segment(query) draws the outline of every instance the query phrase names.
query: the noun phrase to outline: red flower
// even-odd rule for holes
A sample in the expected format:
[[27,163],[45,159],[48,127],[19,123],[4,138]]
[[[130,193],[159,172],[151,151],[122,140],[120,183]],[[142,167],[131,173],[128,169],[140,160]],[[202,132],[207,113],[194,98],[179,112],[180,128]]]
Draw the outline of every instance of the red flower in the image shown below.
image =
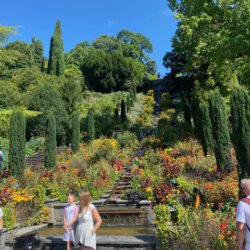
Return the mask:
[[220,224],[220,231],[223,232],[225,231],[228,225],[228,222],[227,221]]
[[221,201],[219,201],[218,204],[219,207],[223,206],[223,202]]
[[146,178],[146,183],[149,184],[151,183],[151,178],[149,177]]

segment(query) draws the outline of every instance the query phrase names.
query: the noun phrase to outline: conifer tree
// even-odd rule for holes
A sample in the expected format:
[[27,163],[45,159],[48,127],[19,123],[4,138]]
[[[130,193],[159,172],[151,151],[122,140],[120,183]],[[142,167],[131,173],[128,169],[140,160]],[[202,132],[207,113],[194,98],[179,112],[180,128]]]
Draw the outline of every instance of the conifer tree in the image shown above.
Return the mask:
[[26,125],[25,118],[22,112],[20,111],[14,111],[11,116],[10,121],[10,130],[9,135],[10,139],[9,146],[9,167],[12,171],[13,174],[17,176],[22,176],[25,165],[25,152],[26,134],[25,136],[26,130]]
[[209,150],[213,151],[214,145],[212,127],[212,125],[209,114],[209,109],[208,105],[205,101],[201,101],[199,105],[199,110],[201,126],[201,141],[204,154],[206,156]]
[[189,124],[191,124],[191,113],[190,106],[186,97],[184,96],[182,96],[181,100],[182,98],[182,100],[184,115],[185,121]]
[[124,100],[121,100],[121,114],[120,118],[123,125],[125,123],[127,119],[126,114],[126,106]]
[[50,112],[47,117],[46,131],[45,146],[45,167],[48,168],[54,168],[56,164],[57,143],[56,140],[56,121],[54,116],[52,112]]
[[62,34],[61,29],[61,25],[59,20],[57,20],[55,29],[53,37],[51,37],[50,44],[49,58],[48,65],[48,73],[51,74],[59,76],[64,74],[64,68],[63,47]]
[[114,121],[115,127],[117,127],[119,123],[119,109],[117,108],[115,108],[114,113]]
[[133,101],[135,102],[137,98],[137,92],[135,84],[133,84]]
[[77,152],[79,150],[80,138],[80,121],[79,112],[74,112],[72,119],[72,145],[71,145],[73,152]]
[[129,91],[131,103],[130,106],[133,107],[134,103],[134,99],[135,99],[133,90],[131,88]]
[[95,127],[94,112],[93,108],[89,108],[87,117],[88,127],[88,137],[89,141],[94,140],[95,138]]
[[131,105],[130,96],[129,93],[126,97],[126,100],[127,112],[129,112]]
[[193,121],[193,125],[194,133],[199,140],[201,140],[202,136],[202,128],[200,120],[200,115],[199,102],[200,102],[198,97],[195,97],[192,99],[191,106]]
[[41,70],[42,71],[44,66],[43,65],[44,61],[43,52],[43,45],[41,40],[36,40],[35,37],[32,37],[32,47],[34,55],[34,64],[38,66]]
[[212,125],[213,134],[214,142],[214,150],[216,158],[217,165],[217,169],[220,170],[230,170],[230,169],[232,165],[230,153],[230,149],[231,147],[230,142],[230,138],[228,125],[228,121],[226,116],[224,104],[221,96],[219,91],[215,90],[210,94],[209,105],[210,117]]
[[245,178],[250,178],[250,98],[248,93],[246,89],[242,87],[238,87],[233,90],[231,98],[231,113],[232,135],[232,139],[236,154],[236,157],[240,167],[239,172],[240,179]]

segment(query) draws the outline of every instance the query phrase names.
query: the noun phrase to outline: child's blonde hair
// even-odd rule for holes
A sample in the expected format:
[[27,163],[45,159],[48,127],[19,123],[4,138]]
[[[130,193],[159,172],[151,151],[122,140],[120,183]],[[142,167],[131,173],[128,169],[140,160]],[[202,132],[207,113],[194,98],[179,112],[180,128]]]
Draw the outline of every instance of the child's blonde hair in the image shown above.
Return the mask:
[[69,197],[70,195],[73,199],[74,202],[75,198],[75,194],[73,192],[69,192],[68,195]]

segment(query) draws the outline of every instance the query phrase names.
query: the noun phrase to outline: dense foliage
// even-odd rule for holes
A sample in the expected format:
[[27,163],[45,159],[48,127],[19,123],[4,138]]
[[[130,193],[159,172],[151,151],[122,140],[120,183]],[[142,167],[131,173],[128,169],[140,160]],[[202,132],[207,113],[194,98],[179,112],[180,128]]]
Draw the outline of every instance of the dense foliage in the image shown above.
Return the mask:
[[48,84],[45,84],[36,89],[33,94],[29,102],[28,107],[29,109],[39,111],[42,113],[40,116],[29,119],[28,124],[28,130],[30,134],[35,135],[43,135],[45,131],[47,116],[50,111],[54,114],[56,120],[57,132],[56,130],[58,143],[61,144],[65,142],[66,138],[66,132],[65,130],[67,125],[68,115],[65,108],[62,98],[59,91],[54,87]]

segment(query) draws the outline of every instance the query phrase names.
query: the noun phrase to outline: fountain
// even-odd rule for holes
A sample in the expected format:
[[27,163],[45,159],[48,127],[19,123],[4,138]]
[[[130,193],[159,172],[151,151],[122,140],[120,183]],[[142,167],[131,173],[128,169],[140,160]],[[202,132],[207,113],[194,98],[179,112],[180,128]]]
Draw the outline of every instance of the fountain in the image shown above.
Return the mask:
[[[101,199],[92,202],[98,210],[102,218],[103,223],[97,234],[97,250],[129,249],[146,250],[156,249],[154,233],[154,220],[153,212],[151,208],[151,202],[147,201],[141,201],[136,204],[130,202],[122,199],[124,192],[129,190],[131,186],[130,185],[131,175],[128,171],[117,183],[112,191],[103,195]],[[55,200],[49,200],[46,204],[50,211],[49,225],[37,230],[31,230],[37,232],[30,238],[24,235],[20,238],[13,238],[6,241],[4,249],[8,250],[13,249],[16,243],[26,240],[27,244],[37,242],[34,239],[34,235],[39,236],[40,241],[45,250],[59,250],[66,249],[66,244],[62,241],[63,231],[63,217],[65,204],[59,203]],[[29,248],[32,249],[43,249],[41,248]]]

